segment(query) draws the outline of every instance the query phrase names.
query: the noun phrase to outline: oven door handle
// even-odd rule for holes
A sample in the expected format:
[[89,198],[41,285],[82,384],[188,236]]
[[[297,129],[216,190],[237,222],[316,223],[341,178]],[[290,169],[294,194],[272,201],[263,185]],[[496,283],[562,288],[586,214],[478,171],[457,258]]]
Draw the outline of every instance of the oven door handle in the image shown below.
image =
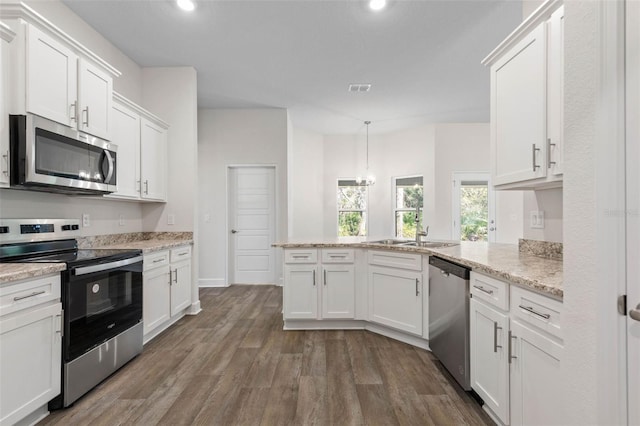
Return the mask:
[[108,263],[76,268],[75,267],[74,271],[75,276],[82,275],[114,269],[129,265],[136,263],[141,262],[143,258],[141,255],[136,257],[122,260]]

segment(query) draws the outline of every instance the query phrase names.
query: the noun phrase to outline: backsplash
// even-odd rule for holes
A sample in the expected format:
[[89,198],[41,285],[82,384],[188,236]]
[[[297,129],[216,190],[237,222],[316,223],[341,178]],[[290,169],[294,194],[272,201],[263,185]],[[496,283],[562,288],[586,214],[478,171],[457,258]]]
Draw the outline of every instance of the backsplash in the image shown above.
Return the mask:
[[556,260],[563,260],[563,243],[523,239],[519,239],[519,252]]
[[79,248],[83,249],[109,245],[113,245],[145,240],[193,240],[193,232],[132,232],[134,233],[112,234],[83,237],[78,237],[77,240]]

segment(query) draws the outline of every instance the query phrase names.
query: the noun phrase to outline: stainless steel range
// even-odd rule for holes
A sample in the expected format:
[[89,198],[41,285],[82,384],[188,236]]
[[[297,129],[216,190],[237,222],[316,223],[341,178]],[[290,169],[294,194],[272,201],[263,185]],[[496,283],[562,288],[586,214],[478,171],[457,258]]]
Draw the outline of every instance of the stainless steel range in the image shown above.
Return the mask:
[[142,317],[142,255],[140,250],[78,249],[77,242],[73,237],[79,234],[79,220],[40,219],[36,220],[0,220],[0,262],[41,263],[65,263],[67,268],[61,273],[63,317],[62,394],[50,402],[49,409],[67,407],[142,351],[143,334]]

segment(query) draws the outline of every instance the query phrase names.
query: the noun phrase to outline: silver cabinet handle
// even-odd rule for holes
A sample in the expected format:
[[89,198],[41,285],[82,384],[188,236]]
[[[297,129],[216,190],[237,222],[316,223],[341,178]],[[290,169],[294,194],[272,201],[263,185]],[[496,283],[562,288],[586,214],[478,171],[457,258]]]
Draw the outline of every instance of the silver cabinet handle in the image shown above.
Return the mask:
[[172,285],[173,285],[172,272],[172,270],[169,270],[169,284]]
[[419,296],[419,279],[417,278],[415,279],[416,291],[416,296]]
[[155,260],[151,263],[155,263],[153,264],[161,262],[165,260],[164,258],[160,258]]
[[174,271],[174,283],[178,284],[178,270],[177,267]]
[[144,182],[145,188],[145,192],[144,190],[145,195],[148,195],[148,180],[145,180]]
[[335,258],[342,259],[346,258],[346,255],[330,255],[329,257],[333,259]]
[[46,293],[47,292],[43,290],[41,291],[32,292],[31,294],[23,296],[14,297],[13,300],[16,301],[17,301],[29,298],[34,297],[38,295]]
[[[74,101],[70,106],[69,111],[70,109],[70,119],[76,122],[77,122],[77,101]],[[71,113],[71,108],[73,108],[73,113]]]
[[177,255],[180,257],[181,256],[184,256],[188,254],[188,252],[184,252]]
[[556,164],[556,162],[555,161],[551,161],[551,149],[552,145],[554,148],[556,145],[555,143],[551,143],[551,138],[547,138],[547,168],[551,168],[551,166]]
[[233,234],[235,234],[239,232],[238,230],[232,229],[231,232]]
[[5,160],[6,168],[3,172],[4,175],[8,176],[9,174],[9,150],[8,150],[5,152],[7,153],[2,155],[3,159]]
[[537,149],[535,144],[532,144],[532,158],[533,172],[536,172],[537,169],[541,167],[540,166],[536,164],[536,151],[537,151],[541,150],[538,148]]
[[83,114],[86,113],[86,121],[83,120],[82,124],[86,127],[89,127],[89,108],[88,106],[84,109],[83,110]]
[[325,268],[323,271],[323,274],[324,286],[327,286],[327,272]]
[[494,353],[497,353],[497,349],[500,348],[502,348],[502,346],[498,345],[498,339],[497,334],[498,336],[498,330],[502,330],[502,327],[498,327],[498,323],[496,322],[494,322]]
[[481,286],[474,285],[473,287],[487,294],[491,295],[495,292],[492,290],[488,290]]
[[519,305],[520,308],[525,310],[533,314],[541,317],[548,320],[550,318],[550,314],[540,313],[534,310],[534,308],[529,306]]
[[[307,259],[310,257],[306,255],[293,255],[292,257],[295,259]],[[232,233],[235,233],[233,230]]]
[[313,273],[313,286],[316,286],[316,271],[314,268]]
[[629,316],[634,320],[636,321],[640,321],[640,302],[636,307],[635,309],[631,309],[629,312]]
[[58,315],[56,315],[56,317],[60,317],[60,330],[56,332],[60,333],[61,339],[64,335],[64,309],[62,309],[60,314]]
[[509,339],[508,348],[508,363],[510,364],[512,363],[512,359],[517,359],[517,356],[513,356],[512,353],[513,353],[512,346],[512,339],[516,339],[518,337],[512,335],[512,331],[509,331],[508,334]]

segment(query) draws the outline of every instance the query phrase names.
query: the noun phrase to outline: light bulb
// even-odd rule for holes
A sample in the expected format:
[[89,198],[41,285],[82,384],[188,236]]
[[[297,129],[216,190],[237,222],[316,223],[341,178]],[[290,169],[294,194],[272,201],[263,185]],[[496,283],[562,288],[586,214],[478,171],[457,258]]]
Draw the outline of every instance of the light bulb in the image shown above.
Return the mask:
[[183,10],[188,11],[193,11],[195,8],[195,3],[191,0],[176,0],[177,5]]
[[377,11],[382,10],[386,5],[386,0],[370,0],[369,2],[369,6],[371,10]]

